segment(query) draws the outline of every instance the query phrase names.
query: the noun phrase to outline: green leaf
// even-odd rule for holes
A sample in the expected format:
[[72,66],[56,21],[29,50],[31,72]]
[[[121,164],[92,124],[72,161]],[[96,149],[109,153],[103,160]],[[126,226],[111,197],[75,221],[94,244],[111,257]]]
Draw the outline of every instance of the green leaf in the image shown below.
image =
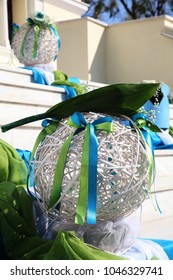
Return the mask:
[[163,132],[161,130],[158,126],[153,124],[152,122],[148,121],[147,122],[147,127],[153,132]]
[[69,116],[75,112],[78,111],[82,112],[86,112],[90,111],[111,114],[124,114],[130,116],[132,115],[155,93],[159,86],[159,84],[115,84],[117,85],[112,85],[100,88],[87,93],[88,94],[81,95],[57,104],[49,109],[46,113],[46,117],[56,117],[61,119]]
[[111,85],[97,89],[82,95],[80,95],[65,101],[59,103],[50,108],[49,110],[42,114],[31,116],[9,124],[5,125],[1,127],[2,133],[18,126],[23,125],[28,123],[46,118],[56,118],[60,119],[68,117],[77,111],[83,112],[87,112],[91,111],[114,115],[119,114],[123,114],[129,116],[129,117],[136,113],[138,109],[144,105],[148,99],[150,99],[156,91],[161,84],[155,84],[117,84]]
[[169,133],[173,138],[173,126],[170,126],[169,129]]

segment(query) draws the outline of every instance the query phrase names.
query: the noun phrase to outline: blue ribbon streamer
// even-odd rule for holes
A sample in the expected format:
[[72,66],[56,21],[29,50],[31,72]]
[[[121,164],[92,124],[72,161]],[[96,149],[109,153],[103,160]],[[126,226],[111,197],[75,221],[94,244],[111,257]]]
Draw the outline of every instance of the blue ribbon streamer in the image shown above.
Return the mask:
[[95,128],[93,124],[90,124],[90,138],[89,157],[89,173],[88,192],[88,200],[87,219],[87,223],[90,224],[96,224],[96,219],[97,191],[97,173],[98,153],[98,142],[97,138],[95,134]]
[[32,67],[26,66],[22,66],[24,67],[20,67],[27,70],[31,70],[33,74],[34,83],[35,83],[46,85],[47,84],[43,75],[41,72],[42,71],[39,71],[36,69]]
[[66,97],[67,95],[67,100],[76,96],[77,96],[77,94],[75,88],[69,86],[63,85],[59,85],[57,86],[65,89]]
[[[51,24],[50,27],[50,28],[53,32],[56,37],[58,46],[58,52],[60,49],[61,45],[61,41],[57,31]],[[55,61],[57,57],[57,54],[54,58]]]
[[[139,127],[141,131],[142,135],[143,133],[144,138],[146,141],[151,150],[153,159],[153,166],[155,165],[154,160],[154,154],[155,144],[154,135],[156,135],[156,133],[153,133],[147,126],[146,120],[146,116],[144,114],[141,113],[135,114],[132,118],[138,126],[138,119],[143,119],[144,121],[144,122],[143,126]],[[162,212],[160,208],[155,194],[155,200],[157,208],[158,209],[161,214]]]

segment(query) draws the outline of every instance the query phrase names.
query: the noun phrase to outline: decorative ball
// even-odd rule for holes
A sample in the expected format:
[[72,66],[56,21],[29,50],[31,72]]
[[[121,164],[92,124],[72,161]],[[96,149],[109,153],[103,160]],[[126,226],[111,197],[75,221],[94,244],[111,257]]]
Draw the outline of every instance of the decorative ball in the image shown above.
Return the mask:
[[54,58],[58,53],[57,40],[55,36],[50,30],[44,29],[41,30],[39,35],[39,39],[37,52],[36,57],[33,58],[34,40],[35,37],[34,34],[35,33],[34,28],[31,28],[28,33],[25,41],[24,48],[24,55],[21,54],[21,48],[24,35],[28,27],[27,24],[23,24],[19,29],[19,30],[15,35],[13,41],[13,47],[14,53],[18,59],[22,64],[27,65],[44,64],[52,62]]
[[21,63],[27,66],[30,66],[38,64],[46,64],[52,62],[59,52],[59,48],[60,40],[55,26],[49,22],[44,14],[40,12],[36,14],[33,18],[28,18],[26,23],[25,23],[19,27],[15,28],[14,34],[12,42],[12,46],[14,53],[20,62]]
[[[95,131],[98,142],[97,184],[97,209],[96,213],[97,221],[106,221],[122,217],[129,215],[139,208],[148,194],[150,161],[149,156],[146,150],[146,143],[141,134],[132,121],[125,117],[112,117],[112,121],[114,130],[110,133],[100,130]],[[71,141],[69,150],[67,155],[66,160],[61,188],[61,194],[59,198],[51,209],[48,208],[50,198],[56,165],[62,146],[66,140],[77,129],[70,127],[67,123],[67,118],[60,122],[56,131],[51,135],[46,136],[37,149],[34,162],[34,184],[35,194],[38,199],[40,205],[45,212],[52,218],[65,223],[74,223],[74,219],[79,197],[80,174],[84,137],[84,131],[75,134]],[[98,113],[90,113],[83,114],[88,124],[104,116]]]

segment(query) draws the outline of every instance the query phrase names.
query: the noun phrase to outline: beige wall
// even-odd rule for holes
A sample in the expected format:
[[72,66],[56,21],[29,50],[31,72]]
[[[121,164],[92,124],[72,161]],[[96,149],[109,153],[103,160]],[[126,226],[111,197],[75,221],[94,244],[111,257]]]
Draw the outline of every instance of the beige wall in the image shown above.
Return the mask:
[[50,15],[50,16],[52,19],[52,21],[58,21],[62,20],[61,21],[65,20],[78,18],[75,14],[69,11],[65,10],[64,9],[59,7],[55,7],[53,4],[49,3],[46,3],[45,1],[44,6],[44,10],[46,14]]
[[[89,18],[67,21],[58,23],[59,32],[63,46],[58,61],[58,67],[62,68],[68,73],[73,74],[83,79],[104,83],[135,83],[144,80],[150,80],[163,81],[173,88],[173,31],[173,18],[166,16],[162,16],[148,19],[125,22],[108,26]],[[162,32],[167,33],[169,37],[161,35]]]
[[106,75],[105,71],[106,61],[106,28],[105,30],[106,25],[102,24],[97,21],[95,21],[92,19],[88,19],[87,22],[87,34],[88,38],[87,42],[88,46],[88,80],[104,83],[106,83]]
[[106,62],[105,58],[106,50],[106,46],[105,25],[104,24],[89,18],[84,18],[80,19],[61,22],[57,23],[59,33],[61,40],[62,46],[58,58],[57,62],[58,68],[66,73],[71,76],[76,76],[81,79],[87,80],[91,80],[97,82],[106,82],[105,77],[105,68]]
[[162,17],[154,18],[142,20],[125,22],[123,23],[114,25],[107,28],[107,83],[136,82],[149,79],[150,80],[163,81],[169,84],[173,89],[173,78],[172,80],[173,72],[173,40],[161,35],[161,33],[165,28],[165,23],[171,19],[164,16]]
[[80,20],[59,22],[58,25],[58,29],[59,35],[61,39],[61,47],[60,52],[58,56],[57,61],[58,68],[70,76],[78,76],[76,77],[85,79],[87,77],[88,73],[88,59],[87,36],[87,21],[86,19],[82,19]]
[[60,0],[46,0],[42,1],[36,0],[12,0],[13,14],[13,21],[19,24],[19,25],[23,24],[28,16],[30,16],[31,15],[27,13],[30,13],[29,9],[31,9],[33,14],[34,10],[37,10],[41,9],[42,10],[51,17],[52,21],[60,21],[72,19],[80,18],[81,16],[87,9],[84,4],[79,3],[77,7],[72,3],[74,2],[70,0],[70,3],[66,3],[66,1]]
[[[66,1],[58,0],[58,7],[56,6],[57,0],[43,0],[43,10],[50,15],[53,21],[57,22],[58,31],[61,39],[62,45],[57,62],[57,67],[69,75],[78,77],[86,80],[103,83],[128,83],[139,82],[143,80],[149,80],[164,81],[173,89],[173,81],[172,77],[173,69],[173,18],[165,16],[133,21],[129,21],[108,26],[102,22],[89,18],[80,18],[84,7],[78,6],[74,0],[75,5],[69,5]],[[28,4],[27,0],[13,0],[13,6],[14,22],[17,22],[19,25],[25,22],[27,16]],[[162,32],[167,33],[169,37],[161,35]],[[2,56],[4,58],[4,49]]]
[[81,18],[81,16],[87,9],[87,5],[86,5],[83,3],[77,3],[77,1],[71,1],[55,0],[44,0],[43,3],[43,8],[44,12],[51,16],[52,20],[55,21],[61,21],[74,19]]

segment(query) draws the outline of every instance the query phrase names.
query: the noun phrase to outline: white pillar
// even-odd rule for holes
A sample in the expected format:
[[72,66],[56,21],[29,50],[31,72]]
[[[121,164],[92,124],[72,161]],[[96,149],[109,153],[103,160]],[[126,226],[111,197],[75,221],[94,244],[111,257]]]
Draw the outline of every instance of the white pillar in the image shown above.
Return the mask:
[[30,16],[36,12],[37,11],[43,11],[43,0],[36,0],[30,1],[32,0],[27,0],[27,12],[28,16]]
[[6,47],[10,49],[10,44],[8,36],[9,32],[8,31],[8,21],[7,4],[7,0],[0,0],[0,46]]

